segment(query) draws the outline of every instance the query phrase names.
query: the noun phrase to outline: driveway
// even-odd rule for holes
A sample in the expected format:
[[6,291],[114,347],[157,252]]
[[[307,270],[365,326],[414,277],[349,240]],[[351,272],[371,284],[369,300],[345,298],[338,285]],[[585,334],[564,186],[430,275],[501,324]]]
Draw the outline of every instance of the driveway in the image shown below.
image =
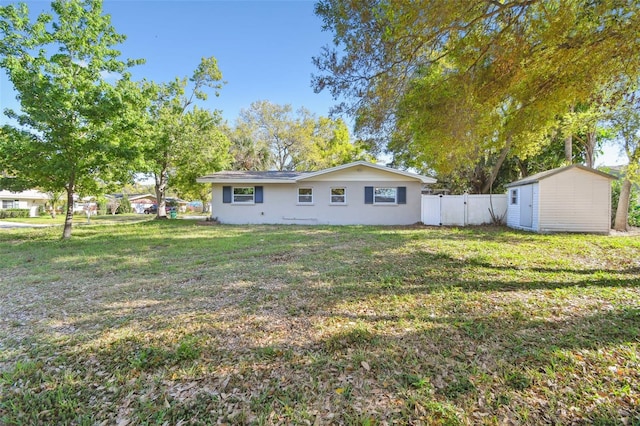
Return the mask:
[[27,228],[32,227],[30,228],[48,227],[53,225],[41,224],[36,224],[20,223],[16,222],[4,221],[0,220],[0,229],[11,228]]

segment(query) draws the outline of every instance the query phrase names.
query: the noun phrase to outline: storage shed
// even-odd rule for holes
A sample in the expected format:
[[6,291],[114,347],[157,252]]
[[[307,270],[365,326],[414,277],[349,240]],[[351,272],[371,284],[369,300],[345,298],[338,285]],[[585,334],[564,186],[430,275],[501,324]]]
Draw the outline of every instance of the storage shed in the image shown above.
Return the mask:
[[580,165],[572,165],[542,172],[508,184],[507,225],[513,228],[543,233],[562,232],[577,232],[609,234],[611,226],[611,182],[615,177],[606,173]]

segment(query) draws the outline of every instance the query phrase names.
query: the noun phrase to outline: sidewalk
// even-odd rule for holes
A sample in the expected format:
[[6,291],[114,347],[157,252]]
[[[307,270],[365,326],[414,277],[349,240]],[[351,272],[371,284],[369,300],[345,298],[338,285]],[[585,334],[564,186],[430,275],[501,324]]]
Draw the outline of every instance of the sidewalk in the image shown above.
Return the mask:
[[23,223],[13,222],[2,220],[0,220],[0,229],[9,228],[34,228],[47,227],[54,226],[56,225],[40,224],[33,224]]

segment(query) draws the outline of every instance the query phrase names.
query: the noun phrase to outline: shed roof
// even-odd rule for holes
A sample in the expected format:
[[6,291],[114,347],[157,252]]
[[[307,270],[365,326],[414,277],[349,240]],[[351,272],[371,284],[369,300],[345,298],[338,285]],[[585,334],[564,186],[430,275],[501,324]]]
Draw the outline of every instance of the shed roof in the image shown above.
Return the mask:
[[517,181],[512,182],[506,185],[507,189],[509,187],[525,185],[535,183],[547,178],[555,175],[575,168],[596,174],[606,178],[614,180],[618,178],[610,174],[591,168],[582,165],[576,164],[567,166],[561,167],[545,171],[532,175]]

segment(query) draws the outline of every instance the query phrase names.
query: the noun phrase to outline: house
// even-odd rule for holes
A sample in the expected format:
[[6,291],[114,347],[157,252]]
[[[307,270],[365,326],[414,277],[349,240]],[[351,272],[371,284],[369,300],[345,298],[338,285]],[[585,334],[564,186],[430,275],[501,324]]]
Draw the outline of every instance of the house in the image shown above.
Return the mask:
[[507,227],[543,233],[560,232],[579,232],[608,234],[611,226],[611,182],[615,177],[606,173],[580,165],[572,165],[542,172],[508,184]]
[[49,194],[34,190],[28,190],[20,192],[13,192],[6,190],[0,190],[0,209],[28,209],[30,217],[37,217],[40,209],[44,209],[45,206],[50,199]]
[[322,224],[341,225],[354,224],[377,225],[406,225],[421,222],[421,191],[423,185],[435,183],[436,179],[361,161],[339,166],[314,172],[276,171],[256,172],[246,171],[225,171],[197,178],[198,183],[210,183],[212,188],[211,216],[223,223],[236,224]]

